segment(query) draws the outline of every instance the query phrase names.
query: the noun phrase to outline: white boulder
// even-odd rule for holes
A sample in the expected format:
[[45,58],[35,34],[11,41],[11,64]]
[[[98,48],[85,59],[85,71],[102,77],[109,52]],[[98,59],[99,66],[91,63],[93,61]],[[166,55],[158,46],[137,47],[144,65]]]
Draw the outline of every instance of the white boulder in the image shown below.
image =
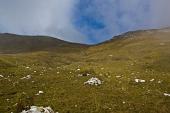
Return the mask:
[[98,86],[96,85],[101,85],[102,84],[101,80],[97,79],[99,78],[93,77],[88,80],[89,81],[84,82],[84,84],[94,85]]
[[54,111],[50,108],[52,107],[43,107],[31,106],[31,108],[30,109],[26,111],[27,110],[24,110],[20,113],[54,113]]

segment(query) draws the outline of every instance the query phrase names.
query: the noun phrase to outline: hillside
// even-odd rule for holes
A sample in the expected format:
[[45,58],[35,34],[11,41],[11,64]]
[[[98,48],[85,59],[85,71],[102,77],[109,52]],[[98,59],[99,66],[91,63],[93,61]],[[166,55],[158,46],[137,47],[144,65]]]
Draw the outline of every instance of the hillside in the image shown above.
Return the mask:
[[[51,106],[54,111],[61,113],[170,113],[170,59],[170,28],[165,29],[151,30],[145,30],[130,32],[117,36],[112,39],[102,43],[90,46],[65,42],[57,39],[42,37],[30,37],[6,34],[0,35],[0,50],[1,52],[0,59],[0,113],[7,113],[14,112],[18,113],[24,109],[31,105],[42,106]],[[96,77],[102,81],[102,84],[96,86],[85,84],[84,83],[92,77]],[[39,91],[43,91],[44,92],[39,94]]]
[[28,52],[45,51],[53,51],[62,52],[66,51],[67,52],[71,51],[74,52],[78,51],[79,48],[83,48],[82,49],[87,47],[87,45],[80,44],[67,42],[65,41],[50,37],[44,36],[29,36],[19,35],[4,33],[5,34],[0,34],[0,52],[3,53],[9,54],[14,53],[23,53]]

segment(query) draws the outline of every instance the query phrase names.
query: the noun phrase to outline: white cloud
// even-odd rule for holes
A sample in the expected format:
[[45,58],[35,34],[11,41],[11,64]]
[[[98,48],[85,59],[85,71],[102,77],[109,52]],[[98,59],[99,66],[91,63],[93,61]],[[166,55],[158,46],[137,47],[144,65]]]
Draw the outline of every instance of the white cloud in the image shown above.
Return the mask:
[[151,20],[152,26],[157,27],[165,27],[170,26],[170,9],[169,4],[170,6],[170,0],[151,0],[150,4],[151,10]]
[[[89,28],[91,27],[84,25],[78,28],[73,24],[73,20],[77,18],[77,17],[81,15],[75,15],[74,12],[77,2],[84,2],[81,0],[0,0],[0,32],[7,32],[20,34],[41,35],[47,35],[59,37],[64,40],[79,42],[83,42],[87,43],[89,38],[86,36],[90,36],[87,34],[92,34],[93,38],[99,42],[110,38],[115,35],[132,30],[151,28],[165,27],[170,25],[170,6],[169,8],[170,0],[92,0],[93,4],[89,3],[87,7],[83,7],[88,11],[86,11],[87,15],[95,17],[96,15],[96,19],[101,20],[106,27],[102,29]],[[85,0],[87,2],[91,0]]]
[[72,16],[74,5],[75,5],[77,1],[75,0],[1,0],[0,3],[0,28],[2,32],[7,32],[20,34],[24,34],[37,35],[37,34],[44,35],[48,35],[61,37],[65,40],[72,41],[82,42],[86,41],[85,37],[82,34],[75,30],[74,26],[72,24]]
[[[170,12],[170,6],[169,8],[170,1],[168,0],[93,0],[92,4],[90,0],[86,10],[87,15],[91,16],[95,15],[99,15],[99,16],[105,25],[105,28],[101,29],[97,29],[89,28],[90,27],[85,25],[81,28],[84,30],[96,38],[97,41],[103,41],[112,37],[112,36],[120,34],[120,33],[134,30],[145,29],[156,28],[170,26],[170,15],[169,10]],[[96,10],[92,12],[91,10]],[[100,18],[95,18],[98,19]]]

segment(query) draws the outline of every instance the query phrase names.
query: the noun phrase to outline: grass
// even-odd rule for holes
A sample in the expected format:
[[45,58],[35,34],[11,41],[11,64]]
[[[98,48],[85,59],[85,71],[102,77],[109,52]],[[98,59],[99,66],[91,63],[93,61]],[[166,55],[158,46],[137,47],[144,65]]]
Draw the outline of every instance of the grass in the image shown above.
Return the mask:
[[[67,53],[68,49],[59,53],[58,54],[57,50],[49,51],[44,50],[32,52],[23,52],[15,54],[0,54],[0,74],[4,76],[4,78],[0,78],[0,113],[9,113],[14,112],[18,113],[23,109],[28,109],[29,105],[44,106],[51,106],[56,111],[63,113],[170,113],[170,97],[164,96],[164,93],[170,93],[170,62],[169,58],[170,54],[170,32],[161,32],[157,30],[134,32],[122,35],[121,37],[98,45],[91,46],[87,48],[76,48],[76,52],[72,51]],[[96,77],[103,81],[102,85],[98,86],[94,86],[84,85],[84,82],[92,77]],[[147,80],[145,83],[137,83],[133,80],[137,79],[135,78]],[[85,74],[90,72],[90,76],[85,76],[79,77],[78,74]],[[31,79],[19,79],[26,76],[31,74]],[[38,91],[43,91],[44,93],[37,96]],[[149,81],[154,78],[154,81]]]

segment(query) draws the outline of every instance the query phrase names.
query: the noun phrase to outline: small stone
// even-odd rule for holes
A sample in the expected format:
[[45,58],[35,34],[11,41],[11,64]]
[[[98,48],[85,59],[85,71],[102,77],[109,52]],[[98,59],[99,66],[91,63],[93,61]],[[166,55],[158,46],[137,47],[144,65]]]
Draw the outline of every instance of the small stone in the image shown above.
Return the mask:
[[163,82],[162,81],[158,81],[159,84]]
[[139,79],[135,79],[135,82],[138,83],[143,83],[147,81],[140,79]]
[[26,79],[31,79],[31,75],[27,75],[27,76],[20,78],[21,80]]
[[156,79],[151,79],[150,82],[152,82]]
[[26,67],[26,69],[29,69],[31,67]]
[[43,94],[44,92],[43,91],[39,91],[39,94]]
[[121,76],[116,76],[116,78],[121,78]]
[[164,93],[164,96],[169,96],[170,98],[170,94],[166,93]]

